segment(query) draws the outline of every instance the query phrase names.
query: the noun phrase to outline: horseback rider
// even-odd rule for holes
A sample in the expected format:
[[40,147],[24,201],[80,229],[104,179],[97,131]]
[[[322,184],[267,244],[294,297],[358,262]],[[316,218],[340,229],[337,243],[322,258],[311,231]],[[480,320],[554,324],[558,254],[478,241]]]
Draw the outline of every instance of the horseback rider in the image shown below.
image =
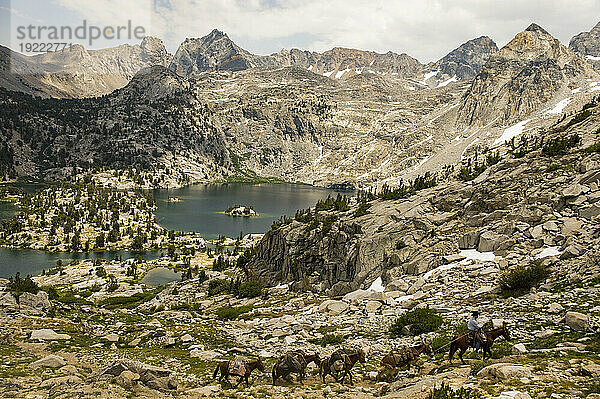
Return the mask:
[[485,335],[483,334],[482,327],[477,321],[479,315],[479,311],[473,311],[470,319],[468,323],[468,327],[469,333],[476,350],[478,350],[485,342]]

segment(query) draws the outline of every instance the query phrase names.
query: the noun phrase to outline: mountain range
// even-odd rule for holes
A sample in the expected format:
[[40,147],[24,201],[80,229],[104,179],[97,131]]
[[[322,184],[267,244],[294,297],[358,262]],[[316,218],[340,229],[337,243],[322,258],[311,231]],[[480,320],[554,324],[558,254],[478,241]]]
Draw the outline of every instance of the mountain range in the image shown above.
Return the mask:
[[499,50],[490,37],[480,37],[463,44],[435,63],[423,64],[408,55],[337,48],[321,53],[292,49],[265,56],[254,55],[236,45],[225,33],[215,30],[200,39],[186,39],[172,56],[159,39],[146,37],[140,45],[89,51],[78,45],[62,52],[27,57],[0,47],[0,101],[4,109],[0,131],[0,174],[7,177],[80,178],[82,174],[102,170],[136,168],[140,185],[152,187],[218,179],[270,177],[325,186],[364,187],[386,183],[391,185],[425,172],[441,170],[459,162],[473,152],[485,151],[524,131],[547,128],[565,113],[578,109],[597,93],[600,75],[591,62],[598,44],[598,27],[574,37],[568,48],[539,26],[534,23]]

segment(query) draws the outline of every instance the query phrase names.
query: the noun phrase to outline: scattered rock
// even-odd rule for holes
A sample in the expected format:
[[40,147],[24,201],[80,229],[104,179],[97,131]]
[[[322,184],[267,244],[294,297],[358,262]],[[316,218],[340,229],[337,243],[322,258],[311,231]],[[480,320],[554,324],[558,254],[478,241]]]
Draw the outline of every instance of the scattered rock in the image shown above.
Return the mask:
[[368,301],[365,306],[365,309],[366,313],[373,313],[377,311],[382,305],[381,302],[377,301]]
[[102,337],[103,340],[110,342],[115,343],[119,341],[120,337],[118,334],[112,333]]
[[557,314],[562,312],[564,309],[564,307],[558,303],[554,302],[549,305],[548,310],[549,313]]
[[45,357],[34,362],[29,365],[32,367],[38,367],[59,368],[65,366],[67,363],[64,358],[56,355],[49,355]]
[[339,314],[348,309],[348,305],[346,302],[335,300],[327,300],[322,303],[319,307],[319,311],[323,313],[326,313]]
[[38,330],[34,330],[31,334],[30,339],[35,340],[45,341],[60,340],[67,340],[71,339],[71,336],[67,334],[57,334],[54,330],[50,329],[42,329]]
[[221,389],[222,389],[220,385],[210,385],[206,386],[192,389],[185,391],[185,396],[193,398],[198,397],[213,397],[216,393],[221,391]]
[[521,378],[525,377],[530,378],[532,374],[531,368],[527,366],[504,363],[498,363],[486,367],[479,371],[477,374],[478,377],[491,377],[503,380],[509,380],[515,378]]
[[221,353],[213,351],[205,351],[198,349],[194,349],[190,351],[190,357],[197,358],[202,359],[200,360],[211,361],[219,358],[223,355]]
[[[131,373],[139,375],[139,380],[145,385],[151,388],[161,390],[173,390],[177,389],[177,380],[171,377],[171,371],[166,369],[146,364],[138,361],[134,361],[126,359],[121,359],[114,362],[108,367],[93,374],[92,377],[98,379],[120,377],[124,371],[130,371]],[[131,374],[127,374],[124,376],[131,376]]]
[[181,339],[182,342],[185,343],[193,342],[194,340],[194,339],[190,334],[186,334],[182,336]]
[[512,353],[515,354],[524,354],[528,353],[528,351],[524,344],[520,343],[518,344],[513,345],[512,349]]
[[565,316],[565,323],[572,329],[576,331],[583,332],[587,331],[589,327],[589,316],[578,312],[567,312]]

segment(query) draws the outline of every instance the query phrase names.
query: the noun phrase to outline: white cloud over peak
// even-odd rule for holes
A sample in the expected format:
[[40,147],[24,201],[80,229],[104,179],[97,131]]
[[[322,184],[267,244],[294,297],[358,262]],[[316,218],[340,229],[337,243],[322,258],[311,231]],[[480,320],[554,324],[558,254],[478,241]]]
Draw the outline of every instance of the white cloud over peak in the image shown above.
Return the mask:
[[532,22],[538,23],[564,42],[581,31],[591,29],[600,19],[600,0],[545,0],[523,1],[461,0],[457,1],[439,0],[327,0],[130,0],[126,1],[104,0],[53,0],[53,5],[79,13],[82,17],[108,24],[135,16],[146,26],[150,34],[162,38],[170,51],[174,52],[181,41],[188,37],[202,37],[215,28],[225,31],[239,45],[254,53],[267,54],[278,51],[283,47],[298,47],[311,50],[322,51],[338,46],[365,49],[381,52],[393,51],[399,53],[404,52],[424,62],[437,60],[467,40],[487,34],[501,46],[508,42],[516,33],[524,29]]

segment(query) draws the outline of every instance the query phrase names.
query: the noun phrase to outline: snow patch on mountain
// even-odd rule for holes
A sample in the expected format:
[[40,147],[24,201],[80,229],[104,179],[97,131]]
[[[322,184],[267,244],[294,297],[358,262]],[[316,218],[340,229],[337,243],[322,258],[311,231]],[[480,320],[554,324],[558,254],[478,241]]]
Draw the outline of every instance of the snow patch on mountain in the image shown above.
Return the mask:
[[439,88],[444,87],[453,82],[457,82],[458,80],[459,79],[455,76],[453,76],[453,77],[445,81],[438,84],[437,88]]
[[525,126],[532,120],[528,119],[506,129],[504,131],[500,138],[496,139],[494,142],[494,146],[503,144],[522,134]]
[[561,101],[553,108],[544,112],[545,115],[550,114],[561,114],[564,109],[567,106],[571,103],[572,99],[570,98],[566,98]]

